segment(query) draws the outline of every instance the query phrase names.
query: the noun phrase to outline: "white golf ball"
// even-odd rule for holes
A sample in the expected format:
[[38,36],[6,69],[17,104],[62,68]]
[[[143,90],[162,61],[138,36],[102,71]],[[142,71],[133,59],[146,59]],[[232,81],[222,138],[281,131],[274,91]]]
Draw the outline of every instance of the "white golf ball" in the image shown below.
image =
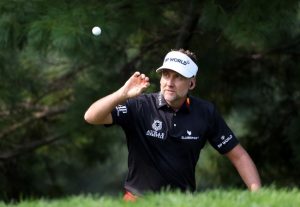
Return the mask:
[[101,34],[101,28],[97,26],[96,26],[92,28],[92,33],[97,36]]

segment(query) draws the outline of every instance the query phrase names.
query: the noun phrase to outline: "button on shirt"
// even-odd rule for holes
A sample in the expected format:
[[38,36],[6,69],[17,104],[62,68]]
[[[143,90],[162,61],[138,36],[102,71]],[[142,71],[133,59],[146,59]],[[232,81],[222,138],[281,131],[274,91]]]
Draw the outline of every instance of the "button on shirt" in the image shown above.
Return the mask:
[[228,152],[238,144],[238,141],[217,111],[213,104],[207,101],[191,96],[187,100],[176,113],[166,102],[160,93],[153,93],[149,94],[144,94],[129,100],[123,105],[119,105],[112,111],[113,123],[121,126],[125,132],[128,149],[128,172],[124,188],[138,195],[148,191],[158,191],[164,188],[171,188],[194,191],[196,186],[195,181],[195,168],[201,150],[207,141],[217,150],[222,154]]

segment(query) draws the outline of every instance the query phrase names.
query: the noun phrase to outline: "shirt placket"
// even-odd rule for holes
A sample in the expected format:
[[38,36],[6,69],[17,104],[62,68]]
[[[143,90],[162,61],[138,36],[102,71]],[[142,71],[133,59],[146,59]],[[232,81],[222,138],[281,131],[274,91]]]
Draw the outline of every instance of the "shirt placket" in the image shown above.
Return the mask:
[[169,133],[172,137],[175,136],[177,134],[179,125],[178,124],[178,114],[177,112],[173,112],[170,114],[171,128]]

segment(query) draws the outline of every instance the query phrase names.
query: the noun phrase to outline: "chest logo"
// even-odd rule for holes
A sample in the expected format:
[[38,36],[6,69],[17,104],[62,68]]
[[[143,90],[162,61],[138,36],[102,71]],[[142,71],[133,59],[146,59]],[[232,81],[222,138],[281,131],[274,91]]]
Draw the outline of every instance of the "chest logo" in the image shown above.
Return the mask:
[[148,136],[160,139],[165,139],[165,133],[163,132],[157,132],[162,129],[162,121],[156,120],[155,119],[152,125],[152,129],[154,130],[147,130],[146,135],[147,136]]
[[154,120],[153,125],[152,123],[152,128],[156,131],[158,131],[162,129],[162,122],[158,120]]
[[188,130],[186,131],[187,135],[183,136],[181,136],[181,139],[186,140],[198,140],[199,138],[199,136],[192,136],[192,131],[190,130]]

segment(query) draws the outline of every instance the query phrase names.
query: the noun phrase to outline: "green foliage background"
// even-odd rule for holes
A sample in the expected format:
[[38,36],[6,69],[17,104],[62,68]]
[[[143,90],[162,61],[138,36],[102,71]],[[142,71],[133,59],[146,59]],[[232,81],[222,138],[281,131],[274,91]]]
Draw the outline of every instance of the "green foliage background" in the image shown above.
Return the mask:
[[[256,163],[265,185],[272,184],[280,186],[299,186],[300,158],[299,126],[300,84],[299,56],[300,52],[300,18],[299,1],[294,0],[282,1],[236,0],[224,1],[212,0],[194,1],[175,1],[157,0],[149,2],[140,0],[103,1],[99,0],[74,1],[66,0],[2,0],[0,4],[0,195],[2,199],[17,199],[21,196],[43,196],[56,197],[84,192],[99,193],[117,193],[122,190],[122,184],[126,170],[126,149],[123,131],[116,127],[91,126],[84,122],[83,115],[88,106],[97,99],[119,88],[134,71],[138,70],[151,76],[151,87],[148,92],[159,90],[159,79],[154,69],[160,65],[165,54],[172,48],[188,48],[197,54],[200,71],[197,80],[197,87],[193,94],[216,103],[222,113]],[[245,187],[229,162],[207,146],[201,155],[197,170],[198,189],[227,186]],[[101,36],[93,36],[90,31],[94,25],[99,25],[102,30]]]

